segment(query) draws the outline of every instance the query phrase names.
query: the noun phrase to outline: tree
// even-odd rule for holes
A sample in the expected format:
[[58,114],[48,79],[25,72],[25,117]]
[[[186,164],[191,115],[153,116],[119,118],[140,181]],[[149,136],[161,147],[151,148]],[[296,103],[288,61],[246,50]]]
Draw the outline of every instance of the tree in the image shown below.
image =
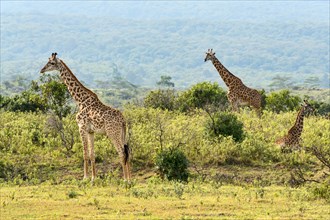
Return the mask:
[[304,85],[308,88],[312,89],[319,88],[320,86],[320,81],[318,77],[314,76],[311,76],[307,78],[304,81]]
[[42,75],[39,79],[41,83],[35,81],[31,81],[29,88],[21,93],[11,98],[9,97],[0,97],[0,106],[5,109],[9,111],[18,111],[25,112],[29,111],[33,112],[40,111],[45,112],[49,110],[53,111],[59,118],[63,118],[71,112],[72,108],[70,105],[71,97],[65,85],[59,81],[59,75]]
[[13,97],[7,97],[1,96],[0,103],[0,107],[8,111],[19,112],[35,112],[40,111],[45,112],[47,109],[47,105],[45,101],[41,96],[30,89],[25,91],[24,91],[20,94],[16,95]]
[[32,81],[32,89],[37,93],[41,93],[42,97],[46,100],[48,109],[52,110],[55,114],[56,115],[61,119],[67,115],[72,111],[72,106],[71,108],[70,103],[72,99],[70,94],[67,89],[66,85],[61,82],[58,75],[51,75],[45,74],[40,77],[40,82],[43,83],[39,85],[36,81]]
[[289,76],[284,76],[276,75],[276,76],[272,78],[272,83],[268,85],[273,89],[271,90],[287,89],[292,87],[293,86],[293,82],[291,81],[291,77]]
[[160,81],[157,82],[157,85],[165,87],[173,87],[176,85],[172,82],[171,81],[172,77],[164,75],[162,75]]

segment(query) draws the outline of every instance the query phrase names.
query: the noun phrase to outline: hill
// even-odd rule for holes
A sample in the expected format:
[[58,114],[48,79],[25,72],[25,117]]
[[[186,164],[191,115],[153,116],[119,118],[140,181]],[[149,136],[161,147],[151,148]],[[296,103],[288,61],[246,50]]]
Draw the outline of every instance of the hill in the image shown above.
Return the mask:
[[184,88],[201,81],[213,81],[222,82],[211,63],[204,63],[204,52],[209,48],[214,48],[218,57],[228,69],[241,78],[249,86],[268,89],[276,76],[287,77],[293,84],[302,86],[311,76],[316,77],[317,87],[329,88],[329,11],[328,2],[311,2],[263,3],[236,2],[232,3],[218,2],[209,2],[205,4],[198,2],[140,2],[136,3],[126,2],[86,2],[78,5],[74,2],[58,2],[50,7],[48,2],[1,2],[1,82],[17,80],[18,75],[32,79],[38,78],[38,72],[51,53],[56,51],[78,77],[89,86],[97,88],[100,81],[109,82],[119,76],[138,86],[154,86],[162,74],[171,76],[176,87]]

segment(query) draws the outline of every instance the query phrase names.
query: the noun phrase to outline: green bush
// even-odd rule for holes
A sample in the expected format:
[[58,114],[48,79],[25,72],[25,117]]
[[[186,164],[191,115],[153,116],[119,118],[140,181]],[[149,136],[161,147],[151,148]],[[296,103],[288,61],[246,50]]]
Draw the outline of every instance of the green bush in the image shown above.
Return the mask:
[[6,181],[10,180],[14,174],[13,175],[14,171],[14,166],[10,161],[6,161],[0,160],[0,179],[4,179]]
[[321,198],[327,200],[325,201],[330,202],[330,177],[328,177],[323,183],[319,184],[313,184],[311,188],[311,191],[313,195],[317,198]]
[[277,113],[284,112],[293,111],[299,108],[302,101],[300,97],[292,95],[291,95],[289,90],[282,90],[278,92],[273,92],[269,94],[266,98],[266,109]]
[[225,91],[216,83],[205,82],[201,82],[193,86],[189,89],[180,94],[177,100],[177,105],[181,112],[186,112],[192,109],[198,108],[205,110],[209,112],[214,112],[220,110],[224,110],[228,108],[229,103]]
[[187,182],[188,180],[188,176],[189,174],[187,169],[188,167],[188,160],[183,152],[178,148],[170,148],[165,150],[161,150],[156,156],[156,165],[160,174],[161,177],[170,180],[178,180]]
[[230,136],[236,141],[239,142],[243,140],[244,136],[243,123],[239,121],[235,115],[231,113],[225,112],[217,112],[211,116],[208,120],[206,124],[206,131],[208,135],[212,138],[216,138],[220,136],[220,135],[225,137]]
[[176,97],[175,92],[173,89],[162,90],[160,89],[158,90],[149,92],[144,99],[144,106],[148,108],[159,108],[163,110],[174,110],[175,108],[175,101]]
[[323,116],[330,117],[330,103],[319,102],[314,100],[310,100],[309,102],[313,107],[316,111],[315,110],[316,115],[319,115]]

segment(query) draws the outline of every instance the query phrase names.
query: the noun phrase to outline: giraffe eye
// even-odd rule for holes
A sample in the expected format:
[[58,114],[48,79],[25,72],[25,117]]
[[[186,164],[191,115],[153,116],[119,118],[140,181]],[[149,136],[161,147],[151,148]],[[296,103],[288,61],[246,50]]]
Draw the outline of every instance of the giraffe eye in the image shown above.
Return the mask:
[[55,65],[55,62],[52,62],[49,64],[54,65]]

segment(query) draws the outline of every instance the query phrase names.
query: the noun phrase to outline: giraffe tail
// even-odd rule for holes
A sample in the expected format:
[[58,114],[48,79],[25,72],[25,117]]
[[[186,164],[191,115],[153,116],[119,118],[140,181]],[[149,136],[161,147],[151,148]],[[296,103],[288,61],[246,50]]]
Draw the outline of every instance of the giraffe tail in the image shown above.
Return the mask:
[[124,122],[123,125],[122,130],[123,128],[122,132],[123,130],[122,135],[123,142],[124,144],[125,142],[123,151],[124,155],[124,161],[125,165],[126,165],[130,158],[130,147],[129,147],[127,139],[128,139],[126,133],[126,122]]
[[129,159],[130,155],[130,149],[127,143],[126,145],[125,143],[124,148],[124,159],[125,165],[126,165]]

